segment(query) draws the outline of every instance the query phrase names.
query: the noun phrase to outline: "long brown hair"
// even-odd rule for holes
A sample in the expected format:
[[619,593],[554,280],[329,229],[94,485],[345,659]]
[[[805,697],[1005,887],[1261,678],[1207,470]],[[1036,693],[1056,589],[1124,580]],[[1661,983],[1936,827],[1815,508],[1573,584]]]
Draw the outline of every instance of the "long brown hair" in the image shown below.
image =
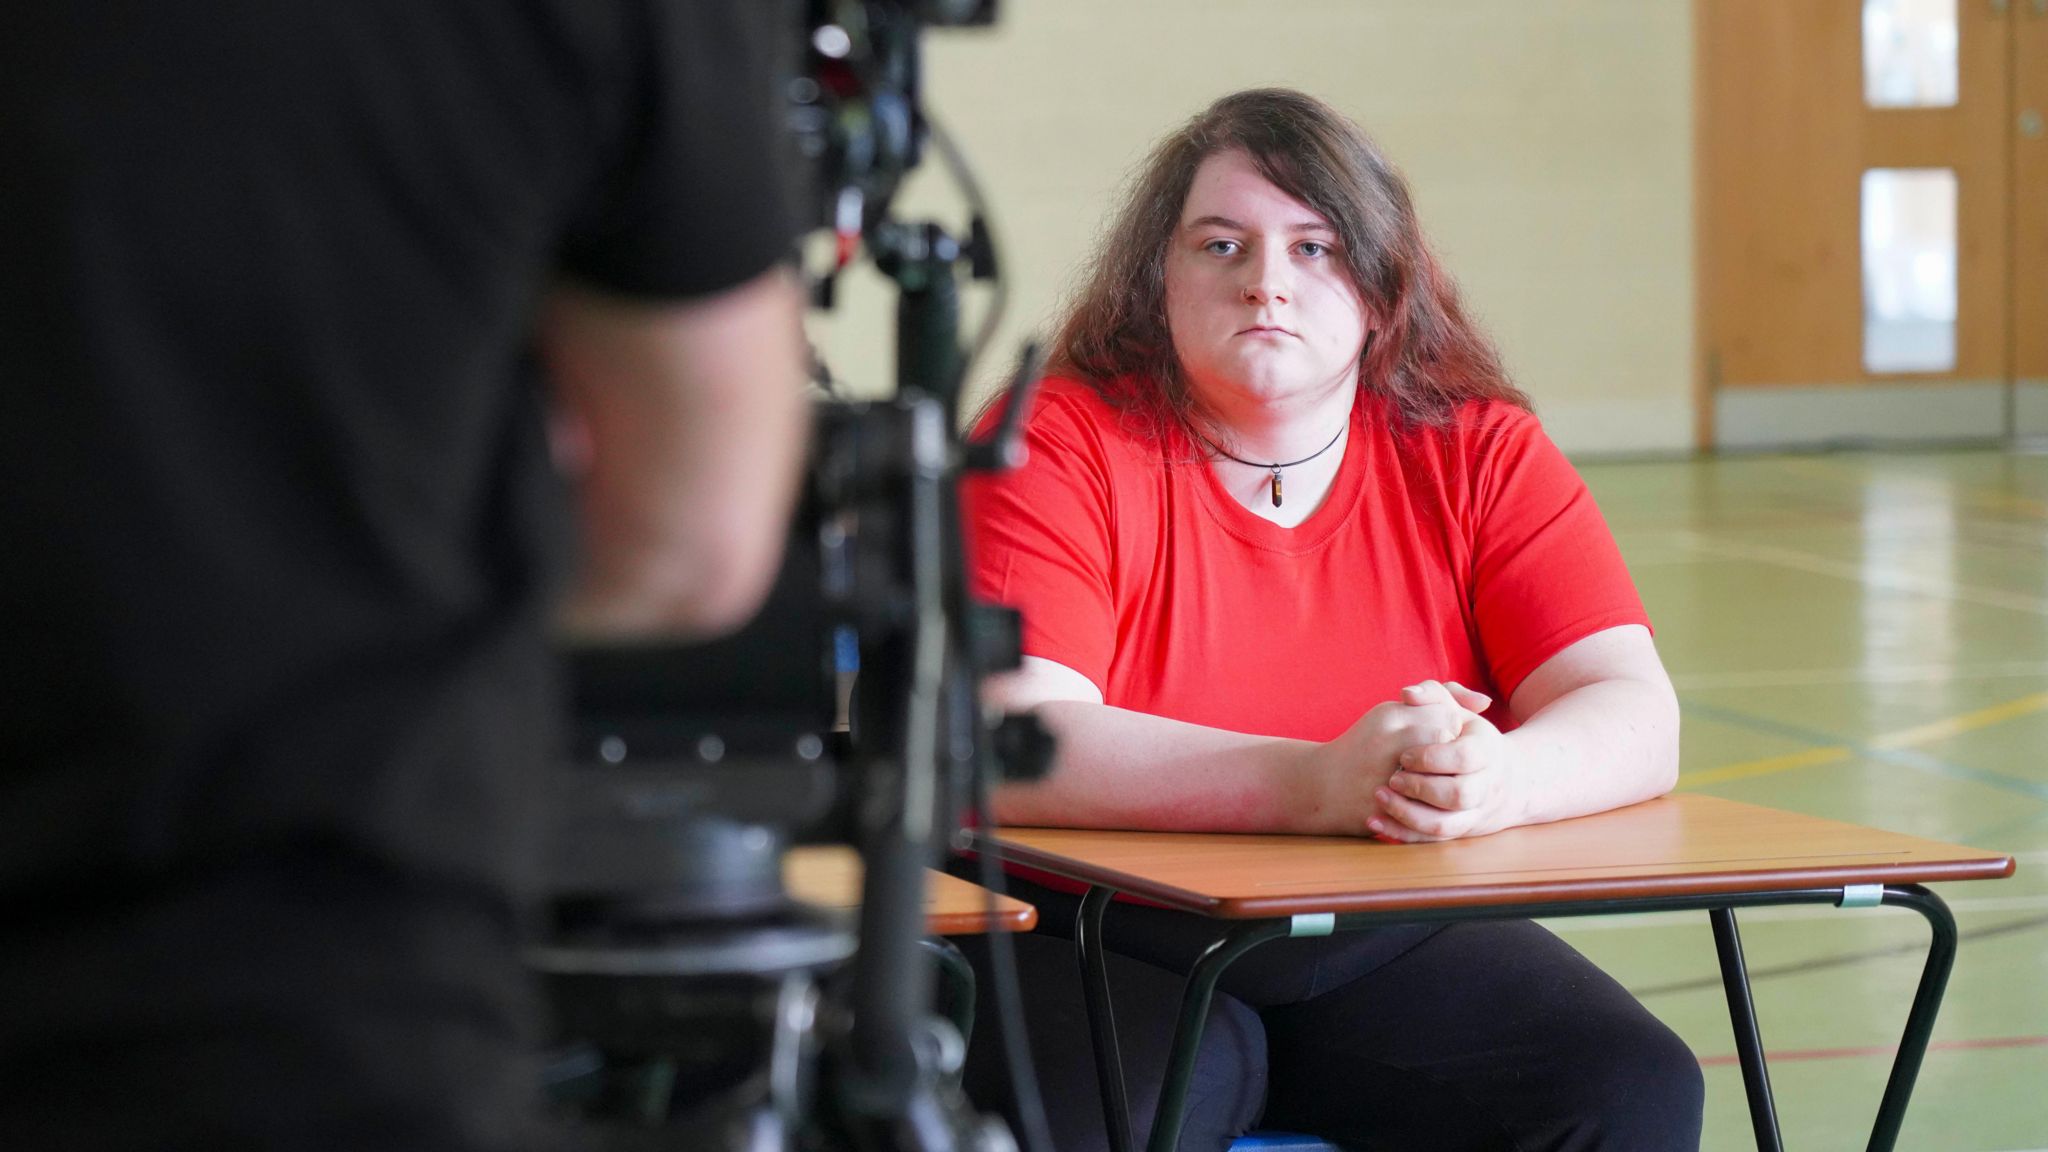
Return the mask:
[[1409,427],[1446,425],[1462,402],[1489,398],[1529,409],[1528,397],[1508,382],[1493,345],[1466,316],[1454,285],[1422,238],[1406,183],[1359,126],[1318,99],[1287,89],[1255,89],[1224,96],[1154,147],[1065,311],[1050,359],[1050,371],[1083,381],[1159,439],[1179,430],[1196,431],[1201,420],[1176,355],[1165,313],[1164,262],[1197,169],[1207,157],[1234,150],[1247,154],[1264,179],[1325,217],[1338,234],[1347,270],[1367,306],[1372,327],[1360,363],[1360,392],[1386,396]]

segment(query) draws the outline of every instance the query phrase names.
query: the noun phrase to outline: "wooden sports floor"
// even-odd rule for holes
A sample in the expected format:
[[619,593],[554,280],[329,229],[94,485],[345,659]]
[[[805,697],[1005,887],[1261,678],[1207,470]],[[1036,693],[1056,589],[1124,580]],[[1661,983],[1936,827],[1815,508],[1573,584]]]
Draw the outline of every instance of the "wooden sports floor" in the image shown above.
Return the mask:
[[[1703,461],[1582,464],[1645,597],[1683,707],[1683,788],[2012,853],[2019,862],[2014,878],[1941,887],[1963,936],[1956,968],[1899,1147],[1940,1152],[2048,1151],[2048,456],[1983,450],[1736,457]],[[1787,1148],[1795,1152],[1863,1148],[1924,953],[1926,924],[1909,910],[1785,908],[1739,914]],[[1672,914],[1553,922],[1551,926],[1617,976],[1687,1040],[1706,1066],[1707,1150],[1754,1148],[1706,916]]]

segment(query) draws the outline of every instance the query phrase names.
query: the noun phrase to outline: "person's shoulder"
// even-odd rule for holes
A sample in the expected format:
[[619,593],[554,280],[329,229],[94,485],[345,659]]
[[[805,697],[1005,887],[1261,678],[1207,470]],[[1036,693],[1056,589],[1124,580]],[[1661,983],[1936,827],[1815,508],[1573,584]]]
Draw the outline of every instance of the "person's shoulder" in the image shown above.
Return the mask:
[[1389,401],[1386,414],[1398,430],[1391,433],[1404,467],[1419,474],[1433,476],[1456,491],[1478,492],[1554,458],[1560,458],[1535,414],[1512,402],[1494,399],[1470,399],[1459,404],[1438,423],[1403,423]]
[[1096,424],[1116,422],[1117,410],[1096,386],[1080,378],[1064,376],[1047,376],[1038,385],[1038,410],[1056,413],[1070,419],[1077,419]]
[[1524,438],[1542,433],[1541,422],[1532,411],[1510,402],[1492,399],[1478,399],[1464,402],[1453,413],[1447,432],[1456,438],[1470,442],[1482,442],[1507,438]]
[[1507,401],[1492,399],[1474,399],[1461,402],[1439,421],[1423,422],[1405,415],[1396,401],[1381,396],[1368,410],[1369,418],[1407,454],[1433,458],[1456,457],[1482,457],[1504,443],[1521,443],[1543,435],[1541,423],[1532,411]]
[[[1061,437],[1080,436],[1107,444],[1134,444],[1143,439],[1141,422],[1134,413],[1109,399],[1104,389],[1080,378],[1054,375],[1043,378],[1034,389],[1031,409],[1024,422],[1028,435]],[[1014,399],[1014,394],[1001,397],[983,418],[984,426],[992,426]]]
[[1462,402],[1435,431],[1437,454],[1445,468],[1475,474],[1501,467],[1514,468],[1533,454],[1541,455],[1550,442],[1536,414],[1512,402],[1493,399],[1475,399]]

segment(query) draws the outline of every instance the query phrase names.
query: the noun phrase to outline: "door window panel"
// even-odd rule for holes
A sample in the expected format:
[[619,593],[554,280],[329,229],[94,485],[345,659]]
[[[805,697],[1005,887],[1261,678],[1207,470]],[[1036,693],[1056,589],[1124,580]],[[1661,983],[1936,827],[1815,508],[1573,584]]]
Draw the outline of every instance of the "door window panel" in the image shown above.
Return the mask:
[[1865,367],[1872,373],[1951,371],[1956,363],[1957,276],[1957,181],[1954,169],[1869,169],[1862,178],[1861,232]]
[[1957,0],[1864,0],[1862,15],[1865,97],[1870,108],[1952,107],[1957,104],[1959,87]]

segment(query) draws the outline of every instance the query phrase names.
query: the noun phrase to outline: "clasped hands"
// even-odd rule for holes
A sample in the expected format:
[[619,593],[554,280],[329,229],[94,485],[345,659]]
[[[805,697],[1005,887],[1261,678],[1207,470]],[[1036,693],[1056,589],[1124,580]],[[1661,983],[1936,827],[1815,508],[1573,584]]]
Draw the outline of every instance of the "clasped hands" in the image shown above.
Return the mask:
[[1455,683],[1427,681],[1404,689],[1400,699],[1375,706],[1338,738],[1313,748],[1309,761],[1317,798],[1314,831],[1365,834],[1396,842],[1424,842],[1485,835],[1520,823],[1521,783],[1519,750],[1481,714],[1493,703],[1489,697]]

